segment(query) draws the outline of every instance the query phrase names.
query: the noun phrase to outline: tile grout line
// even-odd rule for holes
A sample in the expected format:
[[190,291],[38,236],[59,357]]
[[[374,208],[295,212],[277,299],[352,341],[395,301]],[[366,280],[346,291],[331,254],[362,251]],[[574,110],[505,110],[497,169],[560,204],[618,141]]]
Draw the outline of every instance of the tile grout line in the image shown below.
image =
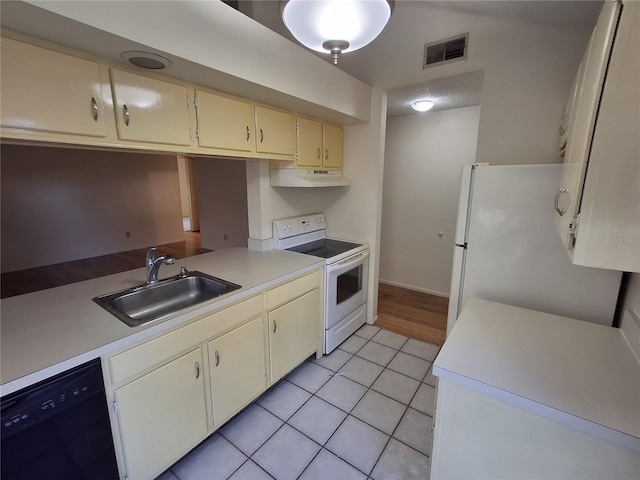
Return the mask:
[[[232,441],[222,434],[221,428],[214,432],[212,436],[218,433],[226,441],[243,454],[246,458],[242,464],[229,475],[227,479],[234,475],[240,469],[250,460],[254,463],[270,477],[273,478],[265,469],[252,459],[253,455],[257,452],[270,440],[286,425],[313,442],[320,447],[318,451],[306,465],[297,478],[300,478],[318,456],[322,450],[324,450],[345,462],[370,479],[372,479],[371,474],[379,462],[392,438],[403,445],[420,454],[427,457],[430,462],[430,457],[393,436],[397,430],[408,410],[422,384],[430,385],[423,381],[431,370],[436,358],[440,351],[441,347],[434,345],[439,349],[433,361],[430,361],[407,352],[402,352],[402,348],[407,344],[411,337],[407,337],[398,349],[372,339],[381,331],[388,331],[378,327],[378,331],[369,338],[357,336],[367,341],[353,353],[340,349],[341,351],[350,355],[349,359],[340,366],[335,372],[331,369],[317,363],[312,359],[313,355],[310,355],[300,366],[306,362],[310,362],[326,370],[331,373],[330,377],[325,381],[313,392],[306,389],[289,380],[287,377],[299,367],[297,367],[271,387],[272,388],[281,382],[285,381],[299,388],[310,395],[292,414],[287,417],[287,420],[283,420],[266,408],[257,403],[260,397],[256,399],[249,405],[236,414],[237,415],[244,411],[250,406],[254,404],[283,422],[275,431],[259,445],[251,455],[247,455],[237,446]],[[385,446],[377,457],[369,473],[364,472],[354,465],[353,465],[339,455],[326,448],[325,446],[350,416],[368,426],[383,434],[388,436]],[[354,405],[348,412],[316,395],[331,379],[337,375],[345,376],[339,372],[354,356],[383,368],[373,381],[370,386],[365,385],[346,376],[345,378],[357,384],[366,388],[364,392],[358,399]],[[308,436],[289,423],[289,421],[314,397],[324,402],[347,414],[325,442],[321,444]],[[352,414],[354,410],[370,390],[404,406],[404,410],[398,422],[390,435],[376,427],[359,418]],[[411,379],[419,383],[418,387],[407,404],[406,404],[373,389],[372,387],[386,369]],[[431,363],[421,381],[388,367],[388,366],[397,356],[401,352],[429,363]],[[363,349],[370,341],[396,351],[389,361],[385,365],[381,365],[366,358],[358,356],[357,353]],[[171,467],[168,470],[179,480],[181,480]],[[422,413],[431,418],[433,417],[414,408],[417,412]],[[432,344],[418,340],[423,343]]]

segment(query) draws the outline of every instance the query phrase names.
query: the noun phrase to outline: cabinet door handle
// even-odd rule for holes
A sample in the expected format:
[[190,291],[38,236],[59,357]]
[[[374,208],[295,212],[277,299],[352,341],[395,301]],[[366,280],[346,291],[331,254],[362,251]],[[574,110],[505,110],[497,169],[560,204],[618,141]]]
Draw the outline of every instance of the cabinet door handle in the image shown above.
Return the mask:
[[317,158],[320,159],[321,157],[321,151],[320,147],[318,147],[317,152]]
[[246,141],[249,141],[250,137],[250,130],[248,125],[246,128],[246,132],[247,138],[246,136]]
[[94,96],[91,99],[91,106],[92,116],[95,122],[96,121],[98,120],[98,115],[99,111],[97,103]]
[[329,154],[328,149],[325,149],[325,159],[326,161],[329,157]]
[[219,352],[217,351],[216,350],[214,354],[215,358],[215,366],[217,367],[219,365],[220,361]]
[[273,329],[273,333],[276,333],[277,327],[276,320],[274,319],[273,323],[274,327]]
[[198,362],[195,362],[196,379],[198,379],[200,375],[200,367]]
[[557,193],[555,197],[554,205],[555,209],[560,216],[562,216],[566,213],[567,207],[561,208],[559,205],[560,200],[563,195],[568,193],[567,189],[563,187]]
[[129,113],[127,105],[123,105],[123,113],[124,121],[126,126],[129,126],[130,120],[130,113]]
[[260,130],[260,143],[263,143],[264,136],[263,132],[263,130],[261,127]]

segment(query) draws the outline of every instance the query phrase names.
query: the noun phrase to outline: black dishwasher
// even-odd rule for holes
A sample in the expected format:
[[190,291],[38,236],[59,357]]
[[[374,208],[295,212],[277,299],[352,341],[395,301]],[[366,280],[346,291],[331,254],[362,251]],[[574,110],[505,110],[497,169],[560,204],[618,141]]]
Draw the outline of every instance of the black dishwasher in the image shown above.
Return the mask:
[[109,419],[100,361],[97,359],[4,397],[1,401],[1,480],[18,479],[22,480],[41,479],[118,480],[118,473]]

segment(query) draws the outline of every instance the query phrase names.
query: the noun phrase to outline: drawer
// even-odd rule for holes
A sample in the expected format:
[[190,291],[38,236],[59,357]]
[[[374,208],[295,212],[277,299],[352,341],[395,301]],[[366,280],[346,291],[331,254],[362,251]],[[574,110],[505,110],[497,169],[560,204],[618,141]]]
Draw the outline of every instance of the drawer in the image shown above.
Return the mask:
[[123,381],[132,376],[162,362],[187,349],[210,338],[217,336],[242,323],[261,314],[263,309],[262,295],[258,295],[249,299],[203,318],[190,324],[111,357],[109,361],[112,382],[116,384]]
[[267,309],[270,310],[304,294],[320,286],[321,275],[321,271],[315,271],[302,277],[267,291]]

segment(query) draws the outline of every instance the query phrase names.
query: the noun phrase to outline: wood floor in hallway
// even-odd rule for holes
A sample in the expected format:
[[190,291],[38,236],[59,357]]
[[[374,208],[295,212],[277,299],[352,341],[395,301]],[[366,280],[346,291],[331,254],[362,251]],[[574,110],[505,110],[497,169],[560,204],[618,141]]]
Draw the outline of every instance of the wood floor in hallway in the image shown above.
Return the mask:
[[381,283],[380,282],[378,296],[378,319],[375,325],[400,334],[441,346],[445,339],[448,303],[449,299]]
[[[3,273],[0,282],[0,298],[5,298],[78,282],[144,267],[147,248],[135,250],[40,267],[13,272]],[[159,254],[167,254],[177,259],[196,255],[211,251],[201,247],[201,237],[199,232],[185,232],[185,241],[163,245],[158,247]]]

